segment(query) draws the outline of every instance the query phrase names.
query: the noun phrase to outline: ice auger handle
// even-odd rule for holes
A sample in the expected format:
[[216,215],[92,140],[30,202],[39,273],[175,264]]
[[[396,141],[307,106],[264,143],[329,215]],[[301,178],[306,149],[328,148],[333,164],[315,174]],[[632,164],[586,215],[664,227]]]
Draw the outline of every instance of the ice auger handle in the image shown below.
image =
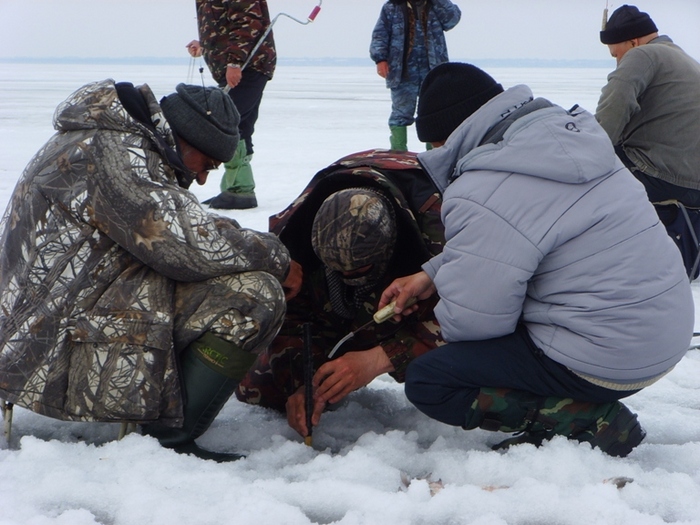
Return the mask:
[[320,11],[322,6],[318,5],[317,6],[316,5],[310,14],[309,14],[308,18],[309,22],[313,22]]

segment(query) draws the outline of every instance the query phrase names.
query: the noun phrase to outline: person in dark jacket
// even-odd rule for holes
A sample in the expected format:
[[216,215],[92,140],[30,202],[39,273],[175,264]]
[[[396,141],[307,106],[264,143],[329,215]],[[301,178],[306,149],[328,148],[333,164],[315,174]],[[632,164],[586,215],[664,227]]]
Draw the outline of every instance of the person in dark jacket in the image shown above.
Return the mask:
[[370,48],[370,57],[375,62],[378,75],[386,80],[386,85],[391,91],[392,109],[388,122],[390,130],[390,143],[392,151],[407,151],[407,126],[413,124],[420,85],[430,69],[448,60],[448,52],[444,33],[457,25],[461,17],[461,12],[458,6],[449,0],[389,0],[382,7],[379,18],[373,30]]
[[317,424],[327,403],[337,403],[351,392],[365,385],[382,373],[388,373],[398,381],[403,381],[406,367],[411,360],[442,343],[430,302],[426,302],[416,314],[397,323],[390,321],[365,328],[341,346],[331,360],[328,353],[344,336],[372,319],[381,291],[396,277],[413,273],[421,264],[440,252],[444,243],[443,228],[439,218],[440,202],[433,185],[420,168],[414,154],[376,150],[349,155],[319,172],[302,193],[287,209],[270,219],[270,230],[278,235],[304,270],[302,291],[289,302],[282,329],[265,353],[259,356],[237,390],[238,400],[286,412],[290,425],[305,437],[308,432],[304,399],[303,341],[302,326],[311,322],[311,341],[314,363],[315,407],[312,424]]
[[210,452],[199,448],[194,440],[205,432],[254,359],[276,335],[285,312],[283,281],[293,295],[301,276],[291,264],[288,251],[274,235],[242,229],[236,221],[207,213],[188,188],[193,181],[204,185],[208,172],[233,155],[238,143],[238,114],[230,98],[217,88],[182,85],[158,103],[149,87],[104,80],[81,87],[57,108],[55,116],[56,133],[30,162],[16,186],[0,228],[0,398],[40,414],[63,420],[137,423],[164,446],[214,460],[237,459],[238,455]]
[[412,361],[406,373],[406,395],[420,410],[444,423],[463,427],[523,433],[503,445],[522,442],[538,444],[555,435],[592,444],[610,455],[626,456],[645,436],[636,416],[620,400],[661,379],[685,356],[693,333],[694,307],[690,286],[680,258],[640,184],[618,158],[608,137],[592,115],[578,106],[568,111],[533,95],[529,87],[520,84],[505,91],[489,74],[470,64],[445,63],[431,70],[422,87],[417,120],[418,136],[438,147],[417,157],[442,194],[446,244],[442,253],[423,264],[422,271],[394,282],[382,295],[379,308],[396,299],[395,311],[410,313],[415,306],[404,309],[406,299],[440,297],[435,312],[447,344]]
[[[694,235],[700,234],[700,165],[700,63],[686,53],[666,35],[659,35],[657,27],[649,15],[630,5],[623,5],[613,12],[600,34],[600,38],[617,62],[617,68],[608,75],[608,82],[602,89],[595,116],[612,141],[618,155],[633,174],[644,186],[650,201],[655,204],[658,213],[681,252],[689,277],[694,280],[699,272],[696,260],[698,250]],[[693,233],[676,203],[660,204],[667,201],[677,201],[687,208],[688,216],[695,225]]]
[[636,6],[624,5],[614,11],[600,35],[601,42],[607,45],[618,66],[608,77],[608,82],[602,89],[595,116],[616,147],[618,154],[636,177],[643,183],[652,202],[677,199],[687,206],[700,207],[700,63],[688,55],[666,35],[659,35],[657,27],[647,13],[641,12]]
[[233,157],[223,164],[226,169],[220,184],[221,194],[203,202],[216,209],[245,209],[258,207],[251,163],[254,151],[252,140],[265,87],[274,74],[277,58],[267,0],[196,0],[199,40],[193,40],[186,46],[191,56],[203,56],[214,79],[220,87],[227,89],[241,116],[239,127],[241,139]]

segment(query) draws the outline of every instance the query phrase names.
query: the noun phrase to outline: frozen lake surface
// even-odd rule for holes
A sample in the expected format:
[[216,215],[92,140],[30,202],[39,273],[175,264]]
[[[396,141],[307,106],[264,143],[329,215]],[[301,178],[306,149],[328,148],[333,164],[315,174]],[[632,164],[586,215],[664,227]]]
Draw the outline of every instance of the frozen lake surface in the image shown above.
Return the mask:
[[[325,414],[314,433],[314,448],[307,447],[279,414],[231,400],[199,443],[208,448],[246,453],[248,458],[230,465],[206,462],[161,448],[155,440],[133,434],[117,442],[118,425],[59,422],[16,408],[13,441],[9,444],[0,438],[0,525],[220,525],[224,524],[303,525],[314,523],[352,525],[626,525],[700,525],[700,351],[694,350],[665,378],[626,401],[649,433],[645,441],[627,458],[611,458],[592,448],[559,438],[538,449],[526,444],[498,454],[488,447],[506,436],[478,430],[467,432],[429,420],[405,400],[402,387],[385,375],[350,396],[338,410]],[[388,146],[389,93],[372,67],[317,67],[281,66],[266,91],[255,136],[254,168],[260,208],[228,213],[246,227],[267,230],[267,217],[287,207],[317,170],[351,152]],[[53,132],[51,120],[55,107],[83,83],[106,78],[149,84],[158,97],[171,93],[178,82],[202,83],[198,73],[188,79],[188,66],[89,64],[4,64],[0,69],[0,205],[4,210],[21,170]],[[484,68],[506,87],[525,82],[539,95],[567,108],[577,104],[594,112],[607,69],[542,68]],[[219,173],[212,173],[206,186],[192,188],[202,200],[218,193]],[[604,480],[622,476],[635,480],[621,488]],[[423,148],[410,129],[409,147],[416,150]]]

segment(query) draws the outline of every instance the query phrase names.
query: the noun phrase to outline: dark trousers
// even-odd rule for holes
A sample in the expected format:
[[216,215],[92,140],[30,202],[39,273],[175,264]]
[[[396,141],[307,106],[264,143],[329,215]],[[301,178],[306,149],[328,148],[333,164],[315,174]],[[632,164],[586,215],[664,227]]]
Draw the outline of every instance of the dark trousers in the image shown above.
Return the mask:
[[624,152],[621,146],[617,145],[615,150],[619,158],[632,173],[645,187],[650,202],[655,203],[673,199],[679,201],[687,207],[700,208],[700,191],[695,189],[687,188],[673,184],[655,177],[650,176],[637,169]]
[[405,383],[405,395],[417,408],[430,417],[447,424],[458,426],[464,426],[466,413],[482,387],[505,388],[526,392],[541,397],[573,398],[578,401],[598,403],[612,402],[632,394],[637,391],[615,391],[592,384],[576,375],[565,367],[549,358],[533,343],[524,326],[520,325],[513,334],[490,340],[451,343],[435,349],[417,358],[408,366]]
[[241,140],[245,141],[247,155],[253,155],[253,147],[252,138],[256,122],[258,118],[259,109],[265,87],[269,79],[264,75],[252,69],[245,69],[240,82],[237,86],[229,91],[229,94],[240,115],[239,131]]

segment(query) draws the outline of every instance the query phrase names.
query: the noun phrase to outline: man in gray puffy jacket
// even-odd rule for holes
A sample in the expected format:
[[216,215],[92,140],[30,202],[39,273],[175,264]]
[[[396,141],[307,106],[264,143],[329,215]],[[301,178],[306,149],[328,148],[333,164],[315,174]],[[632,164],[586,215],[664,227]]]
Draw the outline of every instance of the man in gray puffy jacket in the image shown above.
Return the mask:
[[636,417],[619,400],[657,381],[678,363],[688,348],[694,325],[694,304],[682,261],[639,183],[617,157],[607,135],[589,112],[577,107],[567,111],[533,95],[528,86],[518,85],[506,90],[485,72],[469,64],[446,63],[432,70],[422,86],[416,126],[421,139],[439,147],[419,155],[419,160],[443,194],[442,218],[445,225],[446,245],[443,252],[423,265],[423,271],[393,282],[382,295],[379,308],[397,299],[396,313],[410,313],[416,306],[402,308],[409,297],[425,299],[437,292],[440,298],[435,313],[448,344],[414,360],[407,369],[405,394],[421,411],[445,423],[470,428],[523,432],[500,445],[527,442],[538,444],[556,434],[591,444],[614,456],[626,456],[645,436]]

